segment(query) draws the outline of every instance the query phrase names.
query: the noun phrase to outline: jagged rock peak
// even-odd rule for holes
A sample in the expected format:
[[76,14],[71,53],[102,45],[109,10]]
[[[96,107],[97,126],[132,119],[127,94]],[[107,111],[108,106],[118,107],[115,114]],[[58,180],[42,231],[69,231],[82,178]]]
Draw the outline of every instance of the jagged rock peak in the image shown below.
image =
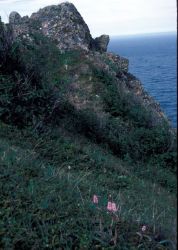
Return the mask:
[[49,6],[39,10],[37,13],[32,14],[31,19],[37,20],[41,23],[41,28],[44,34],[58,41],[58,45],[60,49],[64,49],[80,47],[84,49],[90,49],[92,42],[92,38],[89,29],[87,25],[80,14],[72,3],[66,2],[61,4]]
[[97,39],[93,39],[91,35],[88,27],[84,20],[76,8],[72,3],[68,2],[64,2],[60,4],[48,6],[41,9],[37,12],[32,14],[30,18],[26,17],[22,17],[16,12],[12,12],[9,18],[9,22],[13,27],[15,37],[19,36],[19,35],[36,31],[42,32],[45,35],[56,41],[58,46],[61,50],[76,49],[78,48],[86,50],[94,50],[98,51],[103,52],[107,50],[107,46],[109,42],[109,36],[103,35]]

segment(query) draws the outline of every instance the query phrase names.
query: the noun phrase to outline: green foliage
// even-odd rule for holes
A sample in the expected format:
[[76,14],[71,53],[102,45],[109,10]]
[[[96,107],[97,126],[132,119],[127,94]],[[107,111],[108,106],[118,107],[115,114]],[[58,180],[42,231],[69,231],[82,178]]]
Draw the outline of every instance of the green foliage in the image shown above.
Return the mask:
[[50,86],[44,86],[36,87],[35,92],[32,88],[31,81],[27,79],[21,79],[20,75],[16,75],[16,80],[2,75],[0,77],[0,105],[1,103],[0,115],[1,119],[8,123],[15,124],[20,127],[31,125],[35,125],[41,121],[45,120],[45,119],[50,113],[52,108],[53,102],[52,103],[53,92]]
[[[126,93],[122,86],[119,86],[107,72],[96,69],[94,69],[94,75],[99,82],[96,83],[95,89],[100,90],[106,112],[108,112],[113,116],[106,122],[105,122],[103,128],[100,121],[96,122],[97,118],[93,118],[93,122],[95,125],[90,125],[88,129],[94,127],[95,132],[99,137],[102,135],[101,139],[103,142],[103,138],[109,145],[113,152],[120,156],[121,158],[125,158],[127,156],[134,161],[147,161],[151,157],[156,157],[160,159],[159,155],[162,155],[162,160],[162,164],[166,163],[166,155],[170,159],[169,166],[175,166],[175,159],[171,156],[172,154],[169,150],[170,146],[172,142],[172,137],[167,124],[163,122],[155,126],[153,121],[152,113],[137,101],[132,94]],[[90,121],[92,119],[85,119]],[[101,82],[103,85],[101,88]],[[98,126],[96,125],[98,122]],[[164,153],[165,157],[163,157]]]
[[[153,157],[158,160],[161,154],[162,156],[162,165],[164,160],[166,161],[166,157],[163,157],[164,153],[170,159],[169,166],[175,166],[175,161],[171,155],[172,153],[168,151],[172,142],[170,133],[166,125],[156,126],[151,129],[143,127],[131,127],[127,125],[122,121],[111,116],[104,118],[98,116],[94,113],[88,110],[77,111],[72,109],[66,113],[68,117],[72,120],[72,126],[74,130],[81,134],[81,133],[97,143],[102,144],[105,148],[106,144],[111,149],[113,153],[120,157],[120,158],[125,159],[126,156],[129,157],[132,162],[147,162],[149,158]],[[71,122],[68,126],[68,128],[71,127]]]
[[[116,83],[112,76],[103,71],[94,68],[94,76],[100,82],[94,86],[100,89],[105,111],[110,114],[104,121],[90,110],[77,111],[68,102],[64,97],[71,75],[69,73],[66,78],[63,70],[64,64],[74,68],[81,56],[77,51],[61,53],[57,48],[54,43],[39,33],[34,33],[20,41],[14,42],[9,53],[9,59],[1,70],[0,81],[0,100],[1,106],[0,115],[2,120],[8,123],[15,124],[22,127],[27,126],[44,127],[47,123],[52,122],[59,125],[64,117],[68,127],[72,127],[81,133],[101,144],[106,145],[118,156],[123,159],[127,156],[134,161],[146,161],[150,157],[166,153],[169,159],[168,149],[171,143],[170,135],[166,126],[162,124],[156,127],[152,125],[152,116],[149,111],[139,104],[131,94],[126,93],[124,89]],[[171,167],[174,164],[170,163]]]
[[0,70],[4,63],[6,63],[7,59],[8,59],[8,55],[12,45],[13,41],[12,35],[12,31],[10,27],[9,26],[4,24],[1,20],[1,17],[0,19]]
[[[157,233],[160,226],[166,228],[165,221],[172,226],[173,206],[168,207],[164,205],[167,198],[163,190],[158,196],[156,187],[151,182],[147,184],[147,177],[143,178],[141,182],[133,169],[133,173],[123,175],[119,173],[119,167],[114,167],[114,161],[104,152],[99,148],[94,156],[95,148],[91,149],[94,144],[85,148],[77,142],[75,138],[66,139],[57,129],[49,131],[40,136],[34,135],[30,131],[13,129],[13,127],[1,124],[0,137],[0,159],[1,157],[0,186],[1,189],[0,198],[1,211],[0,216],[1,221],[0,226],[0,246],[4,249],[30,249],[35,247],[37,249],[70,249],[74,248],[78,249],[99,248],[137,249],[140,244],[146,249],[173,249],[169,238],[162,236],[161,240],[171,244],[166,246],[158,241],[154,239],[155,234],[153,224]],[[122,208],[119,212],[119,222],[116,216],[106,212],[106,207],[109,193],[117,204]],[[140,232],[141,222],[145,224],[145,220],[150,226],[143,239],[137,232]],[[92,194],[99,194],[99,204],[97,206],[92,203]],[[117,245],[113,246],[112,237],[117,236]],[[80,154],[80,168],[77,163],[77,159]],[[161,172],[159,174],[156,178],[161,178]],[[140,222],[136,222],[136,218],[140,218]],[[138,172],[141,178],[141,168]],[[153,221],[153,211],[156,215]],[[118,158],[115,163],[118,165]],[[150,176],[153,169],[150,169]],[[91,161],[95,158],[95,162]],[[8,132],[6,135],[4,131]]]
[[106,112],[110,112],[112,116],[117,117],[121,117],[125,120],[130,121],[128,122],[133,123],[134,126],[143,127],[148,127],[150,128],[152,123],[151,120],[152,117],[150,112],[144,108],[141,104],[136,101],[132,93],[126,93],[126,91],[122,88],[122,84],[120,87],[114,80],[113,77],[103,70],[94,69],[94,75],[100,82],[104,84],[103,88],[102,86],[103,91],[101,92]]
[[[103,113],[97,113],[91,107],[79,109],[71,103],[69,87],[83,59],[89,65],[83,52],[77,51],[60,52],[54,43],[39,33],[30,32],[29,36],[12,42],[10,29],[0,21],[0,56],[1,60],[0,71],[0,191],[0,248],[5,249],[136,249],[172,249],[173,234],[172,226],[175,215],[174,205],[176,190],[175,168],[176,154],[172,135],[169,127],[164,123],[153,127],[152,114],[147,110],[130,94],[126,93],[122,85],[117,83],[111,75],[104,71],[95,69],[93,73],[94,81],[94,91],[100,93]],[[105,209],[110,193],[120,208],[118,213],[119,221]],[[139,234],[142,223],[146,223],[150,226],[145,238]],[[98,194],[100,202],[98,207],[92,203],[92,194]],[[155,239],[160,230],[165,232],[166,236],[162,236],[160,240]],[[113,236],[117,239],[115,243]]]
[[[50,120],[56,106],[61,100],[62,93],[65,89],[68,80],[60,73],[64,64],[72,65],[78,56],[78,52],[68,52],[61,54],[54,43],[40,34],[36,33],[33,36],[26,38],[19,42],[18,40],[13,43],[8,53],[9,60],[5,61],[0,70],[0,101],[1,107],[0,112],[0,116],[3,121],[22,127],[31,125],[36,126],[43,124],[47,121]],[[62,86],[64,90],[60,90]]]

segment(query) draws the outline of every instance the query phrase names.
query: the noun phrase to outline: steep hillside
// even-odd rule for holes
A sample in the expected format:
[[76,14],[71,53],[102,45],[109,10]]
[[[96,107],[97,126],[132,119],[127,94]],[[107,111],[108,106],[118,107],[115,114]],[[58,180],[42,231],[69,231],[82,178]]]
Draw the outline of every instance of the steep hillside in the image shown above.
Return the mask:
[[9,24],[0,23],[0,191],[0,248],[5,249],[138,249],[176,249],[176,136],[160,107],[144,90],[139,80],[128,72],[128,59],[106,52],[109,38],[106,34],[93,40],[86,24],[74,6],[68,2],[57,6],[50,6],[43,9],[29,17],[22,17],[16,12],[11,13]]

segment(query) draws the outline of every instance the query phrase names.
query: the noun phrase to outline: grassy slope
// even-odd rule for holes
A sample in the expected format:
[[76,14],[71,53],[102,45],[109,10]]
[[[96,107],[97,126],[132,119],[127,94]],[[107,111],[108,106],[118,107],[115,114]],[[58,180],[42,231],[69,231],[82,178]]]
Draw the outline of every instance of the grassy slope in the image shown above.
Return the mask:
[[[6,65],[6,70],[1,70],[1,102],[2,106],[0,128],[0,200],[1,204],[0,219],[0,248],[5,249],[75,249],[105,249],[172,249],[175,243],[176,189],[176,178],[171,166],[167,166],[161,157],[165,153],[158,150],[164,148],[169,141],[167,137],[167,130],[148,128],[143,124],[147,118],[143,112],[138,113],[126,100],[125,93],[121,91],[117,99],[116,85],[110,75],[102,72],[97,67],[93,70],[90,59],[82,54],[74,52],[58,55],[56,48],[42,40],[35,48],[30,48],[23,54],[20,62],[22,66],[27,65],[28,71],[24,68],[14,68],[14,63]],[[109,194],[119,206],[118,217],[107,212],[106,207]],[[148,228],[143,238],[139,234],[142,224],[147,224]],[[99,207],[94,206],[92,199],[93,194],[99,195]],[[13,98],[14,88],[21,97]],[[10,60],[17,60],[13,53]],[[54,101],[60,104],[55,108]],[[148,157],[149,153],[153,156]]]
[[[95,238],[99,238],[97,244],[102,243],[103,246],[107,246],[111,238],[110,234],[102,235],[98,233],[99,229],[97,224],[101,216],[103,225],[108,230],[112,215],[107,214],[106,210],[107,198],[110,193],[115,201],[120,206],[119,217],[121,222],[118,239],[120,249],[132,249],[135,244],[138,248],[139,240],[136,233],[140,230],[141,224],[145,223],[149,225],[148,234],[154,235],[158,232],[164,232],[165,236],[162,238],[174,240],[175,212],[176,214],[175,201],[175,193],[168,190],[160,185],[159,180],[162,172],[155,177],[155,169],[145,166],[141,166],[136,169],[129,165],[121,161],[97,145],[93,144],[85,139],[74,137],[69,137],[58,131],[52,132],[39,138],[34,138],[31,136],[22,136],[20,131],[14,131],[10,132],[6,126],[1,129],[1,146],[0,150],[1,164],[1,237],[4,236],[1,243],[7,248],[11,249],[13,244],[18,249],[29,249],[36,244],[35,249],[45,248],[47,244],[51,248],[57,248],[62,245],[65,249],[71,249],[72,242],[69,241],[70,235],[80,238],[80,249],[89,248]],[[98,211],[93,207],[91,201],[93,194],[97,194],[100,198],[99,202],[103,207],[103,211]],[[168,171],[164,170],[164,175],[174,181],[174,176]],[[144,250],[150,245],[145,238],[142,243]],[[153,177],[148,179],[142,172],[148,168],[147,174]],[[8,136],[4,135],[8,130]],[[150,248],[153,249],[162,249],[160,248]],[[153,245],[159,245],[152,242]],[[127,237],[127,241],[123,240]]]

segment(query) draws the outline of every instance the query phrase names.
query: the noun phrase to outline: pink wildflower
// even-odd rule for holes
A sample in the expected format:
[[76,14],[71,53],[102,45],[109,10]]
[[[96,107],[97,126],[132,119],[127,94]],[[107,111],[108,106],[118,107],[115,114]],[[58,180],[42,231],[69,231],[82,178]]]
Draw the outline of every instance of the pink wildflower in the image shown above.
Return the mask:
[[118,210],[117,206],[116,208],[116,203],[113,202],[112,205],[112,210],[113,212],[117,212]]
[[112,212],[117,212],[118,210],[117,206],[116,208],[116,203],[108,201],[107,207],[107,211],[108,210]]
[[107,205],[107,210],[112,211],[112,202],[109,201]]
[[93,203],[98,204],[98,199],[97,195],[93,195]]
[[143,225],[141,229],[143,233],[144,232],[145,232],[147,228],[146,225]]

